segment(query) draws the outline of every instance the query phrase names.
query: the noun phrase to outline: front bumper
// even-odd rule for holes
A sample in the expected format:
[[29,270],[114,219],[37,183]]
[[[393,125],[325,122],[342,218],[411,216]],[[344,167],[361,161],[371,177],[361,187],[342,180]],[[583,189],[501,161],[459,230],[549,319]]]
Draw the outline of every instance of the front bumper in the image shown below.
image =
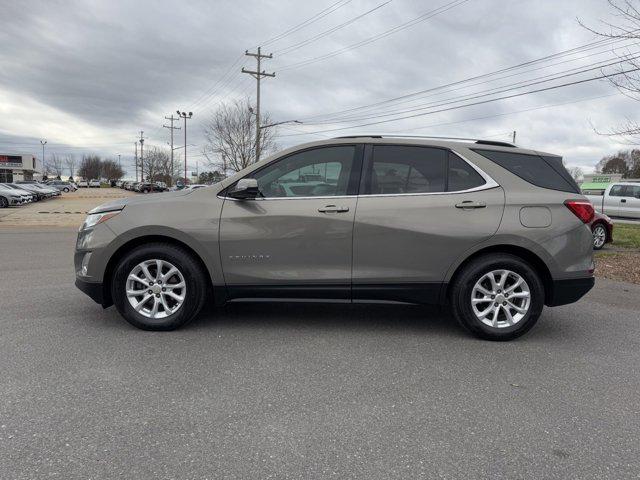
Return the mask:
[[98,282],[89,282],[76,277],[75,286],[87,295],[97,303],[103,306],[103,284]]
[[556,280],[552,282],[552,287],[550,297],[546,299],[545,304],[550,307],[564,305],[576,302],[592,289],[595,283],[595,277],[590,277],[580,278],[574,279]]

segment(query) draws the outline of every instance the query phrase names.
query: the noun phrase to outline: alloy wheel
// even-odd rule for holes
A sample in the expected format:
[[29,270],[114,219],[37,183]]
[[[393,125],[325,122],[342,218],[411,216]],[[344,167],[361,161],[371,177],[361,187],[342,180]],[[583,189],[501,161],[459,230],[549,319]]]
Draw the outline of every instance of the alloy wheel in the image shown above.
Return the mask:
[[175,313],[184,303],[186,291],[186,285],[184,277],[178,268],[169,262],[158,259],[142,261],[132,269],[127,278],[126,285],[126,293],[127,299],[135,311],[148,318],[155,319],[163,319]]
[[606,233],[605,228],[601,225],[597,225],[593,231],[593,241],[595,249],[599,249],[603,247],[606,241]]
[[531,304],[531,294],[529,286],[523,277],[510,270],[493,270],[483,275],[474,285],[471,295],[471,306],[478,320],[489,327],[498,328],[506,328],[515,325],[525,317]]

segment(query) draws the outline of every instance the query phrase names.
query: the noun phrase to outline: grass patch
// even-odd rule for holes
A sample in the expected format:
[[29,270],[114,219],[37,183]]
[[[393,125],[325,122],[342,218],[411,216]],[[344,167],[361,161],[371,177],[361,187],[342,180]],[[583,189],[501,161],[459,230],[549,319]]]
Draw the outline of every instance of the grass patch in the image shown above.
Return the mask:
[[617,247],[640,249],[640,226],[628,224],[615,223],[613,234],[614,241],[613,245]]

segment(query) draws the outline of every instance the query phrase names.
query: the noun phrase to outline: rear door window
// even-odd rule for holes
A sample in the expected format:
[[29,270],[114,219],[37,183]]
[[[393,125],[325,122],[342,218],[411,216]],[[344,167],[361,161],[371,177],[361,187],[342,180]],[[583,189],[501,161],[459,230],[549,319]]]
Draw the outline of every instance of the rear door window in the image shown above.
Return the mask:
[[364,193],[373,194],[395,194],[445,192],[446,182],[447,150],[423,147],[387,145],[375,145],[373,149],[372,161],[365,176],[365,184]]
[[[567,180],[570,176],[560,161],[556,161],[561,157],[552,157],[554,160],[548,160],[539,155],[500,151],[479,149],[473,149],[473,151],[492,161],[531,184],[540,187],[555,190],[576,193],[581,193],[574,181]],[[558,173],[563,170],[566,174]]]
[[486,183],[480,174],[465,161],[453,153],[449,153],[448,178],[448,186],[447,190],[452,192],[468,190],[474,188],[484,185]]

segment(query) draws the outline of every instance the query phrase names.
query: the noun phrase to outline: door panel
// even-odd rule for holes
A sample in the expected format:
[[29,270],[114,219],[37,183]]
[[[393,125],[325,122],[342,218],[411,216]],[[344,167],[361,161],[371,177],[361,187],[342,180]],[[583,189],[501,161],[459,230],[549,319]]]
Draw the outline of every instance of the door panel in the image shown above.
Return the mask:
[[352,245],[353,223],[357,197],[334,197],[249,200],[241,201],[226,198],[222,211],[220,230],[220,247],[224,276],[227,284],[246,285],[268,284],[273,285],[305,285],[333,283],[349,286],[351,276]]
[[620,215],[620,208],[624,186],[622,185],[613,185],[610,190],[608,194],[605,194],[603,201],[603,213],[614,216]]
[[633,185],[624,185],[623,196],[619,198],[619,208],[618,215],[626,217],[635,218],[640,217],[640,199],[636,197],[640,194],[640,187]]
[[[504,192],[500,186],[491,189],[464,193],[448,193],[429,195],[359,196],[354,228],[354,251],[353,284],[367,284],[421,282],[442,282],[452,262],[467,249],[493,235],[498,228],[504,207]],[[458,208],[466,204],[480,208]]]

